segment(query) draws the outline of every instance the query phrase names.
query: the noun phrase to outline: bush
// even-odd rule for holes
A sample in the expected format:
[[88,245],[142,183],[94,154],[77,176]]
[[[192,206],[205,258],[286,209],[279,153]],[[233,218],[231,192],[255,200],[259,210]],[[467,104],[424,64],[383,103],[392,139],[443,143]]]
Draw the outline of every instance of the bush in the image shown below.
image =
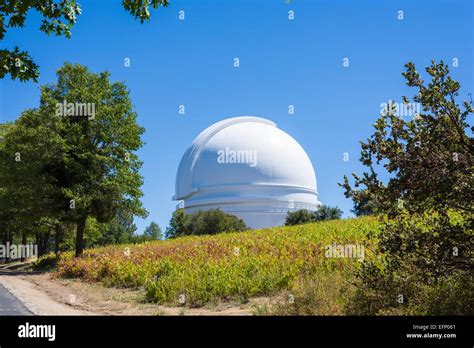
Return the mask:
[[[428,81],[418,72],[413,63],[406,64],[405,77],[407,85],[416,89],[413,102],[419,103],[421,112],[415,117],[406,120],[398,115],[392,102],[374,124],[375,131],[367,140],[361,143],[361,155],[360,160],[367,170],[361,175],[353,173],[354,185],[350,184],[346,175],[341,185],[345,190],[345,196],[354,200],[356,210],[367,211],[367,204],[371,203],[369,211],[388,216],[380,232],[380,263],[368,262],[361,268],[359,289],[352,307],[355,314],[473,314],[473,253],[472,242],[474,226],[472,198],[474,194],[474,139],[470,122],[474,111],[472,103],[460,100],[460,84],[451,78],[448,65],[443,62],[437,63],[433,60],[426,70]],[[410,105],[410,99],[404,95],[403,100],[405,105]]]
[[368,315],[387,314],[412,315],[467,315],[473,313],[473,306],[472,290],[474,286],[474,279],[472,273],[472,251],[471,243],[472,233],[471,220],[453,212],[447,215],[428,212],[422,216],[406,214],[390,220],[383,225],[379,234],[379,248],[382,252],[377,263],[373,260],[364,263],[359,273],[360,283],[353,302],[348,310],[350,314]]
[[234,215],[227,214],[218,209],[217,210],[199,211],[192,216],[189,226],[189,235],[195,235],[216,234],[224,232],[237,231],[243,231],[247,229],[247,227],[243,221]]
[[33,269],[36,270],[47,270],[55,268],[58,260],[58,256],[54,253],[50,253],[45,255],[44,255],[37,259],[33,264]]
[[285,224],[287,226],[296,225],[314,222],[329,220],[340,219],[342,212],[339,208],[322,205],[315,211],[309,211],[305,209],[297,210],[292,212],[288,212],[286,217]]
[[178,210],[174,211],[168,227],[165,234],[167,238],[172,238],[189,234],[188,229],[191,218],[191,215],[185,213],[183,208]]
[[186,214],[182,208],[173,213],[173,216],[170,222],[170,227],[167,231],[167,237],[175,237],[187,235],[204,235],[208,234],[212,235],[224,232],[235,231],[243,231],[248,229],[244,222],[236,216],[228,214],[218,209],[215,210],[199,211],[193,214]]
[[297,210],[293,212],[289,211],[286,216],[285,225],[288,226],[297,225],[314,222],[315,220],[315,215],[311,212],[305,209],[300,209],[302,210]]
[[[58,266],[58,275],[65,277],[78,277],[90,281],[99,281],[108,286],[143,288],[148,300],[162,304],[181,305],[180,296],[185,295],[186,306],[200,306],[221,301],[240,301],[256,296],[272,296],[280,294],[287,289],[294,292],[296,299],[303,298],[304,286],[298,286],[298,279],[314,279],[313,286],[318,287],[318,282],[328,281],[321,285],[321,290],[313,292],[314,296],[332,297],[331,289],[337,289],[342,282],[343,273],[351,279],[353,270],[361,265],[355,259],[324,257],[326,244],[365,244],[368,250],[373,241],[366,240],[367,231],[378,230],[378,221],[370,216],[357,219],[338,220],[298,226],[271,228],[247,232],[225,233],[214,235],[184,237],[133,245],[118,245],[86,250],[82,258],[74,258],[72,254],[62,254]],[[311,301],[321,303],[326,300],[316,298],[301,301],[309,303],[301,308],[310,306]],[[340,308],[333,310],[322,305],[319,310],[334,313],[339,312]],[[345,298],[338,294],[337,301]]]
[[425,285],[421,287],[419,296],[408,305],[407,314],[420,315],[472,315],[474,312],[474,280],[471,272],[461,272],[449,277],[439,279],[436,285],[432,286]]
[[294,282],[289,290],[285,291],[283,300],[279,303],[266,309],[262,314],[271,315],[344,315],[344,304],[351,300],[351,296],[355,288],[348,284],[343,273],[334,272],[332,273],[318,273],[309,278],[300,278]]

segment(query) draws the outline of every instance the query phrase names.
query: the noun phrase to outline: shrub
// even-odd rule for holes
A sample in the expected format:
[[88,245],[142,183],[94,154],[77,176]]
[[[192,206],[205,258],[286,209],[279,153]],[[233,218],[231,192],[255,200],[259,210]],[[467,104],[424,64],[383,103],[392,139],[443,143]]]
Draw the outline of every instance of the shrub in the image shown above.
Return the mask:
[[329,220],[339,219],[343,213],[339,208],[322,205],[315,211],[309,211],[305,209],[298,210],[294,211],[289,211],[286,216],[285,225],[288,226],[296,225],[314,222]]
[[[353,309],[356,314],[400,313],[411,314],[415,313],[472,314],[472,295],[456,297],[450,286],[456,289],[473,289],[473,252],[472,243],[474,222],[472,198],[474,194],[474,144],[472,120],[473,104],[460,100],[461,88],[459,83],[451,78],[448,64],[433,61],[425,70],[429,80],[425,81],[413,63],[409,62],[403,75],[408,86],[416,88],[413,101],[420,104],[420,112],[414,117],[407,120],[399,116],[394,103],[390,102],[383,113],[374,124],[374,133],[365,141],[361,142],[361,155],[360,160],[367,170],[361,175],[353,173],[354,185],[344,176],[345,197],[354,199],[356,209],[363,208],[370,202],[372,212],[389,216],[380,233],[381,264],[366,263],[360,273],[360,289],[357,293]],[[437,308],[430,304],[428,299],[431,295],[433,303],[441,303]],[[410,99],[404,95],[403,100],[405,105],[410,105]]]
[[388,313],[426,315],[456,315],[473,313],[473,298],[466,289],[474,289],[474,279],[472,273],[472,251],[471,242],[472,234],[471,219],[464,219],[461,215],[452,212],[447,215],[428,212],[422,216],[406,214],[390,220],[382,226],[379,235],[380,262],[369,261],[364,264],[359,273],[360,283],[353,302],[348,310],[352,314],[372,315]]
[[217,208],[216,210],[200,211],[194,214],[193,214],[189,227],[189,234],[194,235],[216,234],[224,232],[235,231],[243,231],[247,229],[245,222],[234,215],[227,214]]
[[247,229],[247,228],[244,222],[236,216],[228,214],[218,209],[215,210],[199,211],[193,214],[186,214],[183,209],[175,211],[170,222],[170,227],[167,231],[167,237],[175,237],[187,235],[198,235],[215,234],[232,231],[242,231]]
[[172,238],[189,234],[188,229],[191,218],[191,215],[185,213],[183,209],[178,209],[172,213],[172,217],[170,221],[169,226],[166,230],[166,238]]
[[302,210],[290,211],[288,212],[286,217],[285,224],[287,226],[298,225],[313,222],[315,221],[315,215],[311,212],[305,209],[300,209]]
[[58,260],[58,256],[54,253],[50,253],[45,255],[44,255],[37,259],[33,264],[33,269],[36,270],[47,270],[55,268]]
[[[58,274],[67,277],[78,277],[92,281],[100,281],[109,286],[144,288],[147,300],[163,304],[180,305],[180,295],[184,296],[187,305],[198,306],[218,301],[245,300],[253,296],[272,296],[278,294],[292,286],[297,279],[329,276],[337,278],[337,273],[343,272],[349,276],[360,264],[354,259],[324,257],[325,246],[335,242],[339,244],[355,243],[369,245],[373,242],[366,240],[367,231],[379,229],[377,220],[371,217],[355,219],[338,220],[298,226],[271,228],[249,232],[222,233],[217,235],[189,236],[161,241],[154,241],[143,244],[119,245],[86,250],[82,258],[75,258],[70,255],[63,254],[58,264]],[[316,297],[322,295],[325,291],[315,293]]]
[[320,273],[308,278],[299,278],[294,282],[289,290],[284,292],[282,301],[268,308],[265,314],[278,315],[344,315],[344,304],[349,302],[354,291],[354,287],[347,283],[343,274],[338,272],[332,273]]

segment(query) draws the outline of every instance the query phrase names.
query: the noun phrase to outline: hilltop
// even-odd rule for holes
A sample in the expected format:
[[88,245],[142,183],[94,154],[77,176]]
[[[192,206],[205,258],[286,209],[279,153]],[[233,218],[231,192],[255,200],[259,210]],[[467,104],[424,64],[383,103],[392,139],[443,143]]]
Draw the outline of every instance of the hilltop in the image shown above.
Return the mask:
[[[99,282],[106,287],[129,288],[143,292],[143,300],[167,306],[202,307],[224,302],[235,303],[246,303],[252,298],[264,296],[279,299],[273,307],[256,308],[258,312],[271,313],[343,314],[344,304],[353,289],[352,281],[354,272],[361,264],[360,259],[373,257],[376,240],[368,238],[368,232],[377,232],[379,224],[373,216],[353,219],[337,220],[287,227],[280,227],[204,236],[195,236],[138,244],[116,245],[86,250],[82,258],[74,258],[72,253],[62,254],[57,263],[56,276],[63,278],[75,278],[88,282]],[[38,261],[38,265],[49,263],[47,257]]]

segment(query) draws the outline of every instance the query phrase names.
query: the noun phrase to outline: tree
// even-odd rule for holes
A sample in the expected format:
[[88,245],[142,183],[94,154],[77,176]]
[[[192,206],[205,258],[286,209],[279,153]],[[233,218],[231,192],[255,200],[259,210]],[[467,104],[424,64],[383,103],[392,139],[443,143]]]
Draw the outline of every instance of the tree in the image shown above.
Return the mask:
[[57,139],[51,131],[50,125],[45,124],[36,110],[26,110],[20,117],[8,130],[4,135],[0,150],[0,157],[2,164],[0,171],[0,189],[1,193],[0,204],[4,230],[8,239],[15,235],[20,236],[24,241],[30,235],[35,237],[41,254],[46,249],[42,247],[47,241],[53,227],[52,223],[57,219],[59,206],[55,203],[59,191],[53,190],[50,183],[43,174],[43,167],[47,160],[51,149],[55,147]]
[[341,218],[343,212],[337,207],[332,207],[324,205],[321,205],[314,213],[316,222],[317,221],[332,220],[336,219],[340,219],[340,216]]
[[178,209],[172,213],[172,217],[170,221],[169,226],[166,230],[166,238],[172,238],[180,236],[189,234],[188,229],[191,218],[191,215],[185,213],[183,209]]
[[[342,185],[345,189],[345,195],[361,205],[368,201],[375,202],[375,212],[387,215],[389,220],[383,220],[381,230],[377,237],[382,255],[379,261],[369,260],[363,263],[359,276],[360,282],[355,303],[355,312],[359,314],[374,314],[390,311],[400,314],[471,314],[474,306],[468,294],[472,292],[474,281],[472,273],[472,248],[474,177],[472,172],[474,161],[474,141],[472,137],[473,127],[467,123],[468,115],[473,113],[472,104],[465,101],[460,106],[458,100],[460,85],[450,77],[447,64],[433,62],[426,70],[431,79],[426,85],[412,63],[408,63],[403,74],[409,86],[418,89],[413,101],[421,104],[422,113],[407,121],[398,116],[392,107],[374,123],[375,131],[367,141],[361,143],[361,162],[369,169],[361,176],[353,174],[355,181],[353,188],[345,176]],[[387,183],[383,183],[379,176],[382,166],[390,175]],[[403,97],[404,104],[410,105],[408,97]],[[434,308],[432,303],[440,303],[439,308]]]
[[[343,185],[345,189],[345,195],[360,203],[366,200],[377,201],[377,211],[396,214],[402,207],[412,212],[421,212],[430,208],[441,210],[454,208],[473,213],[472,200],[474,193],[474,179],[472,172],[474,157],[474,140],[466,134],[466,129],[474,130],[467,122],[468,115],[473,112],[472,104],[463,101],[463,108],[455,102],[459,94],[460,85],[449,76],[449,67],[442,62],[438,64],[434,62],[425,70],[433,79],[427,87],[412,63],[408,63],[403,74],[407,81],[407,86],[418,88],[418,93],[413,99],[415,103],[421,103],[424,112],[408,121],[398,116],[395,108],[389,107],[386,114],[381,116],[375,123],[375,132],[366,142],[362,142],[361,161],[370,170],[361,177],[353,173],[355,181],[354,189],[345,175]],[[386,185],[381,181],[377,172],[381,164],[391,176]],[[411,104],[407,97],[402,97],[406,106]]]
[[[106,223],[112,221],[119,210],[125,211],[129,214],[145,217],[147,213],[139,199],[142,195],[140,188],[143,180],[139,173],[141,163],[134,152],[142,146],[141,135],[145,130],[136,123],[136,113],[132,111],[132,106],[127,89],[123,83],[109,81],[109,73],[105,72],[97,74],[91,73],[86,67],[67,63],[57,71],[58,83],[42,86],[40,107],[21,116],[17,123],[22,126],[18,130],[18,140],[8,133],[6,139],[10,136],[12,146],[5,154],[12,166],[16,166],[15,176],[32,171],[32,181],[25,183],[26,187],[33,189],[40,187],[41,191],[36,197],[46,197],[52,201],[51,206],[61,213],[60,220],[76,224],[76,256],[81,256],[84,246],[84,234],[87,218],[92,217],[99,223]],[[20,165],[11,160],[18,151],[24,154]],[[35,194],[26,193],[26,197],[19,201],[23,206],[27,206],[27,197],[34,200]],[[16,186],[14,181],[10,186]]]
[[[59,36],[71,37],[71,30],[77,20],[77,18],[82,12],[80,5],[76,0],[63,0],[59,1],[49,0],[31,0],[27,1],[12,1],[0,3],[0,41],[4,39],[7,28],[18,27],[23,28],[27,15],[30,10],[35,10],[43,17],[40,30],[48,35],[52,34]],[[27,52],[16,47],[12,50],[0,49],[0,78],[4,78],[9,73],[12,79],[18,79],[22,81],[34,80],[36,83],[39,76],[38,67]],[[122,0],[122,7],[142,23],[150,19],[150,6],[155,9],[161,6],[168,6],[169,0],[149,0],[145,1],[137,0]]]
[[292,211],[288,211],[285,221],[285,225],[288,226],[303,224],[315,222],[315,216],[312,212],[305,209],[299,209],[301,210]]
[[359,199],[355,199],[353,200],[354,206],[351,212],[354,213],[357,217],[375,214],[375,212],[377,209],[377,203],[369,198],[368,197],[364,197],[364,193],[361,193],[359,197],[361,197]]
[[130,243],[133,239],[135,233],[137,229],[133,221],[133,214],[122,209],[118,209],[114,217],[110,222],[104,223],[98,225],[98,238],[94,241],[94,245],[100,245],[117,244]]
[[145,238],[148,240],[160,240],[162,239],[162,235],[161,230],[158,224],[153,221],[152,221],[149,226],[145,228],[144,233]]
[[216,234],[231,231],[242,231],[248,229],[244,222],[236,216],[226,213],[218,209],[203,211],[199,211],[193,214],[186,214],[183,209],[178,209],[173,214],[169,227],[166,232],[167,238],[177,237],[187,235],[197,235]]
[[343,212],[337,207],[333,207],[322,205],[315,211],[310,211],[303,209],[288,212],[285,221],[286,226],[296,225],[315,222],[327,220],[340,219]]
[[243,231],[247,229],[247,227],[243,221],[234,215],[228,214],[218,209],[213,210],[201,211],[194,213],[189,224],[189,235],[200,235],[215,234],[232,231]]

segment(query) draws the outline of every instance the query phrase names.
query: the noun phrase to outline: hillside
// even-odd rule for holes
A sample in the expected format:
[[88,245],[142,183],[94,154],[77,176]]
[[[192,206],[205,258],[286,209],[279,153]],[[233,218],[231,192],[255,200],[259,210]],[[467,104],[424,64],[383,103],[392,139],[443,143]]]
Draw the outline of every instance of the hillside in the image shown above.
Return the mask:
[[[221,301],[244,301],[255,296],[275,296],[284,294],[290,304],[297,304],[298,298],[304,296],[303,292],[318,285],[314,292],[321,291],[322,295],[335,297],[325,302],[340,302],[339,296],[353,272],[360,264],[357,259],[370,257],[374,241],[367,240],[367,231],[377,231],[378,224],[375,218],[365,217],[356,219],[338,220],[288,227],[283,227],[207,236],[196,236],[132,245],[117,245],[87,250],[82,258],[74,258],[71,253],[62,254],[57,266],[57,274],[62,277],[71,277],[102,282],[105,286],[144,289],[146,300],[167,305],[184,305],[196,307]],[[334,246],[358,246],[358,255],[327,254],[329,244],[332,252]],[[336,287],[328,295],[325,286]],[[328,310],[337,313],[340,309]]]

